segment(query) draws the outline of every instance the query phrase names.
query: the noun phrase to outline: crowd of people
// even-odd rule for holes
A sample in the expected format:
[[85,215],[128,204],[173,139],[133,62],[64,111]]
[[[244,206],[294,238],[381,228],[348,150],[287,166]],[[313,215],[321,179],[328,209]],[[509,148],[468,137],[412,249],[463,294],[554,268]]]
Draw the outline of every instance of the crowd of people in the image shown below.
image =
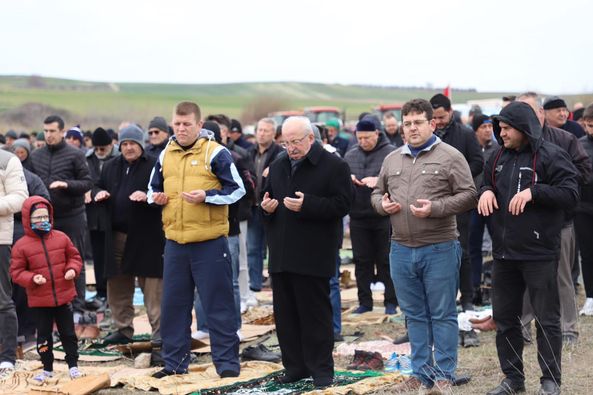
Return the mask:
[[[400,387],[406,390],[437,389],[445,394],[456,381],[458,341],[457,303],[464,312],[489,302],[484,292],[484,230],[492,241],[492,320],[481,328],[496,328],[496,346],[504,379],[489,395],[513,393],[524,389],[522,353],[524,341],[531,341],[530,321],[535,321],[539,361],[542,371],[540,394],[560,394],[562,347],[578,344],[577,315],[593,315],[593,252],[587,236],[593,227],[593,105],[570,112],[564,99],[528,93],[506,99],[502,112],[491,116],[473,110],[466,124],[459,119],[446,95],[411,100],[404,104],[400,121],[390,112],[381,119],[369,113],[361,114],[354,130],[349,132],[338,118],[314,125],[306,117],[292,116],[278,126],[273,118],[262,118],[256,124],[254,136],[244,136],[240,122],[221,113],[202,117],[199,105],[183,101],[174,108],[170,122],[156,115],[145,129],[133,122],[122,123],[117,131],[100,127],[90,134],[75,126],[66,130],[64,120],[53,114],[42,120],[43,132],[17,135],[13,130],[0,137],[0,286],[0,378],[13,373],[18,343],[35,339],[44,370],[34,378],[41,384],[53,375],[52,330],[55,321],[72,378],[80,377],[75,324],[96,323],[95,311],[110,310],[113,330],[102,340],[107,345],[133,342],[134,292],[138,283],[151,327],[151,365],[161,367],[155,378],[188,373],[191,339],[211,338],[212,360],[220,377],[238,377],[242,314],[257,303],[256,293],[271,286],[277,333],[286,373],[277,379],[284,384],[311,377],[316,387],[330,386],[334,378],[333,343],[341,340],[340,255],[345,229],[350,233],[359,304],[352,314],[365,314],[374,310],[373,288],[382,283],[384,312],[392,316],[400,309],[406,319],[407,335],[401,340],[411,342],[412,375]],[[86,300],[85,259],[93,262],[97,295]],[[575,295],[581,269],[587,301],[579,312]],[[463,346],[479,346],[477,332],[464,333]],[[190,331],[194,308],[197,316],[197,332]]]

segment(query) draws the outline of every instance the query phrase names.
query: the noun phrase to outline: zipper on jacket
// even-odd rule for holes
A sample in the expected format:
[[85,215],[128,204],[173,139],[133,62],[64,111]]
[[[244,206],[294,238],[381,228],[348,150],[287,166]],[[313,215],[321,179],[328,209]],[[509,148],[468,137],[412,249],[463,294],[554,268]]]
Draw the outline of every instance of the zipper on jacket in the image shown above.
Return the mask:
[[49,270],[52,288],[52,292],[54,299],[56,307],[59,307],[57,295],[55,287],[55,281],[51,265],[49,256],[43,236],[41,236],[41,240],[47,264]]
[[[511,202],[513,190],[512,186],[512,182],[514,178],[514,173],[516,168],[517,160],[517,156],[516,154],[513,161],[513,165],[511,173],[509,180],[509,184],[507,200],[507,204]],[[508,209],[501,208],[499,208],[504,210],[504,214],[503,219],[504,220],[502,236],[502,245],[505,246],[506,228],[507,217],[510,213],[509,214]],[[505,259],[504,250],[503,248],[502,259]],[[520,189],[520,184],[517,188]]]

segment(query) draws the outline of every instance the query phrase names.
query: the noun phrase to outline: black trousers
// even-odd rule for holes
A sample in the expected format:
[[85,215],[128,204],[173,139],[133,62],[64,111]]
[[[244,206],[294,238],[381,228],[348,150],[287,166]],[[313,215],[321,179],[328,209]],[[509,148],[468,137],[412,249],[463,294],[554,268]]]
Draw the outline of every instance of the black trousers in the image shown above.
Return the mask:
[[277,334],[282,355],[282,361],[288,376],[295,377],[311,377],[319,379],[333,377],[334,367],[332,352],[334,343],[333,333],[332,310],[329,295],[329,277],[318,277],[288,273],[272,273],[273,293],[273,303]]
[[78,251],[83,261],[82,269],[79,276],[76,278],[75,283],[77,294],[77,298],[72,301],[73,308],[77,311],[83,311],[84,307],[86,290],[86,273],[84,261],[85,251],[86,227],[87,229],[86,212],[71,217],[59,218],[54,218],[54,228],[67,234]]
[[393,283],[390,274],[389,258],[390,242],[390,223],[387,221],[375,222],[371,222],[351,220],[350,227],[350,233],[353,255],[353,259],[355,263],[355,275],[357,283],[359,304],[369,308],[373,307],[372,293],[370,287],[371,283],[376,280],[381,282],[385,285],[384,304],[392,304],[396,306],[398,304]]
[[105,257],[105,231],[90,231],[90,241],[92,250],[93,262],[95,277],[97,296],[105,298],[107,295],[107,281],[104,275]]
[[524,372],[522,356],[524,344],[520,319],[522,314],[523,304],[523,294],[527,288],[535,316],[537,335],[538,361],[542,372],[542,379],[554,380],[557,384],[561,385],[561,360],[562,340],[560,316],[560,306],[557,281],[557,260],[551,261],[524,261],[494,260],[492,279],[493,293],[493,317],[497,326],[496,343],[498,356],[501,368],[506,377],[518,383],[524,382]]
[[574,218],[575,230],[581,257],[581,267],[585,291],[587,298],[593,298],[593,245],[591,236],[593,235],[593,215],[578,213]]
[[471,211],[466,212],[456,216],[457,225],[457,229],[459,233],[459,240],[462,251],[462,255],[459,276],[459,286],[461,295],[460,300],[462,306],[465,304],[472,303],[473,299],[473,290],[472,269],[469,252],[469,228],[471,215]]
[[54,323],[56,324],[61,342],[65,352],[65,359],[69,368],[77,366],[78,356],[78,341],[76,336],[74,327],[72,306],[69,304],[56,307],[40,307],[32,308],[35,314],[37,327],[37,350],[40,356],[45,371],[53,371],[53,364],[54,360],[53,351],[53,339],[52,334]]

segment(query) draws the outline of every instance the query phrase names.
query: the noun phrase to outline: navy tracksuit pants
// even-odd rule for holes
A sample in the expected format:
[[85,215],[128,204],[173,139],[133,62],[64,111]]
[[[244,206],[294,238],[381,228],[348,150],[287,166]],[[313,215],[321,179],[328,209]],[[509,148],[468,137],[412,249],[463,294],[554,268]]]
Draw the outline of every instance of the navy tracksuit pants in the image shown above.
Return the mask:
[[190,360],[191,330],[192,313],[194,302],[194,291],[197,286],[209,326],[212,355],[212,359],[218,374],[227,371],[239,372],[239,342],[233,290],[231,259],[227,239],[222,237],[202,242],[183,244],[170,240],[166,241],[164,257],[163,291],[161,317],[162,355],[165,362],[165,369],[179,373],[183,373],[187,371]]

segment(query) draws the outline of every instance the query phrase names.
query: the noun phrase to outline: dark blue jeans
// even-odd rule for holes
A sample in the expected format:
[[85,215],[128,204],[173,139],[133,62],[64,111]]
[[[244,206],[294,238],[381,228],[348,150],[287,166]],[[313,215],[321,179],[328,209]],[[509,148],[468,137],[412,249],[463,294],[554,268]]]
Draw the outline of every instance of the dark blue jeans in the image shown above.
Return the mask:
[[457,363],[458,324],[457,320],[456,299],[459,279],[458,275],[461,257],[461,250],[459,242],[455,240],[418,247],[407,247],[392,240],[390,256],[391,277],[397,286],[396,291],[399,304],[406,317],[411,348],[411,355],[413,375],[429,386],[436,380],[453,380]]
[[253,207],[252,216],[248,221],[247,245],[249,276],[249,284],[252,291],[261,291],[263,280],[263,264],[266,253],[266,241],[261,208],[257,207]]
[[209,328],[213,362],[219,375],[226,370],[238,372],[240,368],[238,355],[239,343],[233,287],[231,258],[226,237],[221,237],[216,239],[202,242],[180,244],[170,240],[166,241],[164,256],[163,292],[161,312],[162,355],[165,362],[165,369],[177,372],[186,372],[190,361],[192,309],[194,302],[194,291],[197,285]]
[[489,233],[491,233],[490,221],[490,217],[486,217],[479,214],[476,209],[471,211],[469,242],[469,252],[472,271],[472,283],[474,288],[480,287],[483,266],[482,247],[485,227],[488,228]]

